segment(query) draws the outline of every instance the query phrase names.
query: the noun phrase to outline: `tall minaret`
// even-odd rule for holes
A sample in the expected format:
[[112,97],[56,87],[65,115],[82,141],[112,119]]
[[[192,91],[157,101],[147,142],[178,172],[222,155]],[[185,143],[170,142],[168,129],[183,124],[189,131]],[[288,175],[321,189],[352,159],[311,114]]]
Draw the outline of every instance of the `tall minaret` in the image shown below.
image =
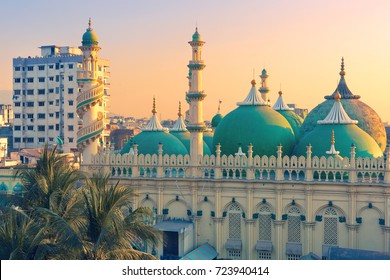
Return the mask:
[[202,71],[205,66],[204,62],[201,57],[202,47],[205,43],[202,39],[196,27],[195,32],[192,37],[192,41],[189,42],[192,48],[192,58],[189,62],[188,66],[191,74],[189,91],[187,93],[187,98],[190,104],[190,119],[187,128],[190,132],[191,147],[190,148],[191,163],[193,166],[197,165],[199,156],[203,156],[203,132],[206,127],[203,120],[202,101],[206,96],[203,91],[202,84]]
[[261,86],[259,90],[259,91],[261,94],[262,99],[268,104],[268,96],[269,88],[267,87],[267,83],[266,81],[268,77],[268,75],[266,69],[263,69],[261,75],[260,74],[261,82]]
[[77,79],[80,90],[77,97],[77,112],[83,123],[82,127],[77,134],[77,144],[79,149],[82,153],[82,164],[90,164],[92,156],[98,152],[99,140],[102,136],[102,133],[104,129],[104,104],[103,100],[104,96],[104,85],[102,80],[98,78],[97,72],[98,52],[101,49],[98,45],[98,38],[91,26],[91,19],[89,19],[88,27],[82,38],[82,46],[78,47],[81,49],[83,58],[82,69],[78,71]]

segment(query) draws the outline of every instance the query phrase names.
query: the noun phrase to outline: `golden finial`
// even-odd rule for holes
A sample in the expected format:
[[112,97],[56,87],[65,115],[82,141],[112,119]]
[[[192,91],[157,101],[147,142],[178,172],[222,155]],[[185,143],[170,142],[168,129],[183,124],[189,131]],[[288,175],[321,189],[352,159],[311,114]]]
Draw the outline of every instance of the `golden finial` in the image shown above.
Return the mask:
[[178,116],[181,117],[182,117],[181,106],[181,102],[179,102],[179,107]]
[[156,115],[157,111],[156,108],[155,97],[153,97],[153,106],[152,111],[153,115]]
[[281,90],[278,92],[279,96],[283,95],[282,94],[282,91]]
[[345,76],[344,63],[344,58],[342,57],[341,63],[341,67],[340,76]]
[[223,101],[219,100],[218,108],[218,112],[216,113],[220,114],[220,105],[222,102]]
[[336,101],[337,100],[339,103],[341,99],[341,95],[338,90],[338,89],[336,89],[336,93],[334,97]]
[[333,144],[334,146],[335,142],[334,130],[332,129],[331,143],[332,146]]
[[256,83],[255,79],[254,78],[251,82],[252,86],[255,87]]
[[92,25],[91,20],[91,18],[89,18],[89,22],[88,23],[89,29],[91,29],[91,23]]

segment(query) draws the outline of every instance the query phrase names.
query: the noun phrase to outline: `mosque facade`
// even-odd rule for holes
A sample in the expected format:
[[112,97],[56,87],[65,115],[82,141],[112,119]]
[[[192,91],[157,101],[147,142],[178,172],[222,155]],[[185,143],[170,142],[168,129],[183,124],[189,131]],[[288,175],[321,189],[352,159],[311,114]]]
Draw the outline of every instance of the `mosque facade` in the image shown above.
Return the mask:
[[[99,133],[88,132],[91,137],[80,134],[79,142],[83,144],[83,161],[81,166],[84,171],[110,173],[112,178],[133,189],[135,194],[131,208],[150,207],[154,213],[147,221],[163,232],[163,242],[157,247],[143,245],[143,250],[154,254],[160,259],[174,259],[187,258],[197,247],[204,258],[235,259],[298,259],[311,252],[326,259],[330,247],[352,248],[384,252],[390,252],[390,150],[383,147],[382,128],[379,117],[370,119],[362,114],[357,117],[359,108],[375,112],[351,93],[346,85],[343,61],[340,82],[334,93],[326,99],[326,106],[319,109],[322,114],[309,115],[304,121],[285,104],[282,91],[272,108],[267,96],[269,90],[266,84],[268,73],[264,69],[261,74],[261,87],[257,88],[255,79],[251,82],[248,95],[238,105],[236,109],[223,116],[218,112],[212,121],[212,130],[206,128],[203,118],[203,102],[207,98],[202,86],[202,70],[206,66],[201,54],[205,43],[197,29],[189,43],[192,49],[192,56],[188,64],[189,72],[189,87],[186,97],[189,107],[189,121],[185,124],[180,107],[175,127],[170,131],[161,125],[157,115],[157,101],[153,100],[152,115],[148,125],[119,151],[109,144],[99,141]],[[80,95],[99,87],[99,82],[94,79],[93,68],[94,55],[98,48],[96,34],[83,35],[83,52],[88,59],[79,80],[84,90]],[[99,120],[99,111],[89,112],[98,98],[97,91],[96,96],[82,97],[78,106],[85,122],[92,128]],[[354,107],[354,116],[346,109]],[[364,124],[370,123],[370,131]]]

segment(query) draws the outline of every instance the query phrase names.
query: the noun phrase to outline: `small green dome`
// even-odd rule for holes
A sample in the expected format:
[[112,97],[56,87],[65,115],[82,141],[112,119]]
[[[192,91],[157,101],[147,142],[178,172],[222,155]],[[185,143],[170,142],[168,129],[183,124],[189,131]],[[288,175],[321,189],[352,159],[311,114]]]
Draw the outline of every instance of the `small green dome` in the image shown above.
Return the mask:
[[282,145],[284,154],[288,155],[291,153],[295,143],[295,139],[293,131],[287,120],[279,113],[267,106],[257,106],[240,106],[225,116],[217,127],[214,133],[213,146],[220,143],[222,153],[227,155],[234,154],[238,151],[239,144],[241,145],[243,152],[247,154],[247,148],[251,143],[253,146],[253,155],[275,155],[277,150],[277,145]]
[[210,130],[207,130],[203,132],[203,139],[204,141],[207,145],[212,154],[213,154],[215,150],[215,145],[214,147],[213,142],[214,132]]
[[[188,154],[186,147],[182,143],[179,139],[167,132],[163,131],[143,131],[135,136],[133,139],[134,143],[138,144],[138,154],[158,154],[158,145],[159,143],[163,144],[163,154],[174,155],[179,155],[179,154],[183,155]],[[128,153],[130,150],[130,145],[125,145],[121,151],[120,154]]]
[[[183,143],[187,150],[188,154],[190,154],[190,132],[188,131],[172,131],[171,134],[177,138]],[[209,147],[206,143],[207,142],[203,141],[203,154],[206,155],[211,155],[211,153]]]
[[223,116],[219,113],[217,114],[212,118],[211,123],[212,128],[216,128],[220,122],[223,118]]
[[98,38],[96,34],[91,27],[91,19],[89,19],[88,27],[85,33],[83,34],[82,39],[82,46],[97,46],[98,44]]
[[192,41],[199,41],[197,42],[202,41],[201,35],[199,34],[197,28],[196,29],[196,30],[192,37]]
[[331,140],[332,130],[334,130],[335,142],[335,149],[341,153],[338,154],[342,157],[346,157],[350,158],[350,148],[353,143],[356,147],[356,157],[381,157],[383,154],[380,148],[374,139],[355,124],[324,124],[322,125],[318,125],[310,132],[300,139],[293,152],[296,156],[306,156],[307,145],[312,145],[312,156],[328,156],[325,151],[329,151],[331,144]]
[[296,139],[297,141],[299,138],[300,128],[304,120],[293,111],[291,110],[281,110],[276,112],[280,113],[283,117],[285,117],[287,121],[288,121],[292,128]]

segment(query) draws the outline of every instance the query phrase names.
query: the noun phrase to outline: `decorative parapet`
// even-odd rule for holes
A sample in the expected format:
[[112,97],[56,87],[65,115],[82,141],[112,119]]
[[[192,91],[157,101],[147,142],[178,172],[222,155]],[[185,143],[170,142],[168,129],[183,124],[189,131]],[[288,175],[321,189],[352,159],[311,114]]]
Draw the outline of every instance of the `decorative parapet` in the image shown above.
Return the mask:
[[91,166],[95,168],[104,166],[115,177],[134,177],[139,178],[152,177],[175,178],[192,178],[192,168],[198,169],[199,179],[245,180],[276,181],[302,181],[380,184],[387,183],[384,178],[389,178],[386,162],[384,158],[357,158],[353,160],[346,157],[342,158],[332,157],[314,157],[308,152],[308,157],[282,156],[280,149],[277,156],[245,156],[221,155],[219,145],[216,155],[207,155],[200,157],[198,166],[192,167],[189,155],[165,155],[159,154],[151,155],[125,154],[121,155],[112,151],[103,151],[93,157]]

